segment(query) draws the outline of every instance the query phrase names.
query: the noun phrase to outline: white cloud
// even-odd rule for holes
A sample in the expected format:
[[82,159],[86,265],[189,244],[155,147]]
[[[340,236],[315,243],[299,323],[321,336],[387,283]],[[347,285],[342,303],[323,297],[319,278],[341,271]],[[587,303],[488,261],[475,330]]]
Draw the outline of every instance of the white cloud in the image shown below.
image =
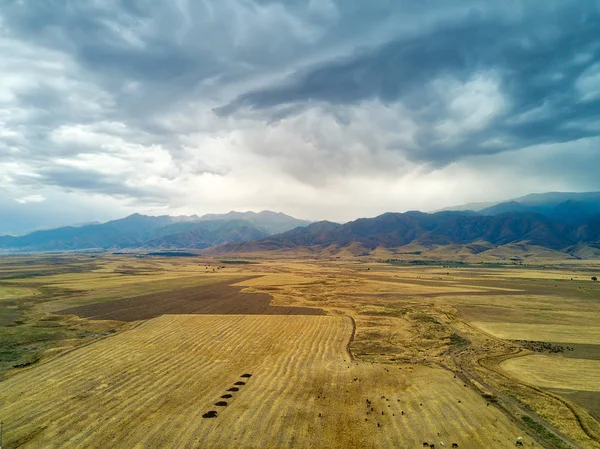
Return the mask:
[[464,137],[472,132],[485,129],[493,119],[507,109],[507,102],[500,89],[499,80],[493,74],[483,73],[478,73],[463,83],[453,79],[441,79],[434,82],[435,90],[444,102],[443,107],[445,107],[448,113],[444,120],[435,127],[438,139],[442,142],[458,142]]
[[579,91],[583,101],[590,101],[600,99],[600,63],[596,63],[587,69],[576,81],[576,87]]
[[37,203],[45,201],[46,199],[44,196],[40,195],[29,195],[19,198],[17,198],[14,200],[18,203],[22,204],[33,203]]

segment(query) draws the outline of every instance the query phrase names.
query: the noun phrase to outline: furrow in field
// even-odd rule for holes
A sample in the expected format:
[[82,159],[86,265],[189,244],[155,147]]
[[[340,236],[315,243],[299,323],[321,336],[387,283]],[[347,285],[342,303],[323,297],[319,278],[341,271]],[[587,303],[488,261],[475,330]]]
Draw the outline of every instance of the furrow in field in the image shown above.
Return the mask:
[[[291,432],[296,434],[303,424],[296,422],[294,426],[290,427],[285,418],[295,416],[298,406],[304,407],[308,404],[313,404],[317,395],[307,395],[308,378],[322,363],[322,358],[314,353],[310,354],[310,347],[308,354],[290,358],[289,363],[282,365],[281,369],[266,376],[261,376],[262,381],[255,384],[256,388],[266,392],[253,400],[263,405],[252,414],[248,411],[247,419],[251,420],[257,417],[271,415],[269,419],[254,423],[249,427],[244,425],[234,433],[238,438],[244,438],[244,434],[238,432],[253,428],[257,425],[262,426],[258,433],[264,432],[268,435],[278,436],[278,440],[263,443],[277,446],[282,445],[289,446],[293,438],[286,436]],[[327,330],[336,329],[331,323],[321,322],[319,327],[308,329],[304,328],[304,338],[310,340],[318,342],[315,338],[315,333],[320,334],[325,341],[331,341],[328,337]],[[318,413],[315,408],[314,414],[305,417],[304,423],[309,423],[315,420]],[[311,359],[300,369],[297,365],[303,357]],[[304,339],[297,339],[298,346],[302,346]],[[242,416],[237,422],[245,423],[246,419]],[[283,405],[280,398],[286,398]],[[273,409],[277,409],[277,413],[273,413]]]
[[[111,408],[105,406],[105,409],[110,411],[114,419],[119,420],[118,433],[125,435],[129,435],[133,431],[151,415],[154,410],[159,410],[167,406],[170,395],[186,382],[175,372],[173,367],[165,367],[168,371],[156,377],[162,380],[159,383],[148,376],[140,377],[139,382],[135,385],[131,387],[132,394],[134,400],[123,402]],[[96,428],[95,432],[107,434],[114,434],[116,430],[110,421],[103,426]],[[172,360],[179,366],[176,368],[189,373],[189,368],[193,361],[187,363],[183,360]],[[86,439],[81,439],[79,442],[75,441],[72,443],[84,443]],[[210,367],[204,367],[206,371],[210,374]],[[154,393],[149,393],[145,391],[146,389]]]
[[[147,388],[158,392],[163,385],[169,382],[172,377],[164,372],[169,367],[162,364],[164,357],[158,357],[148,361],[154,365],[163,368],[156,376],[163,381],[157,384],[146,375],[127,375],[119,385],[110,388],[111,395],[95,394],[91,393],[90,396],[95,396],[93,401],[94,406],[89,408],[88,396],[74,400],[64,401],[53,409],[60,418],[53,420],[52,427],[59,429],[71,425],[75,434],[79,422],[84,429],[86,425],[80,418],[82,414],[90,420],[96,417],[107,421],[109,426],[112,419],[123,415],[127,416],[127,410],[131,408],[143,410],[143,402],[129,402],[127,398],[138,398],[141,390]],[[100,432],[104,430],[103,425],[98,422],[96,426]],[[97,410],[90,414],[88,410]]]
[[[192,355],[180,360],[178,357],[170,356],[176,360],[167,360],[167,365],[171,365],[168,369],[169,373],[159,372],[156,373],[156,377],[164,379],[161,383],[153,382],[149,379],[144,379],[146,385],[155,391],[160,392],[160,397],[149,396],[144,400],[139,400],[118,411],[118,415],[129,416],[132,422],[144,422],[153,413],[158,410],[172,409],[172,401],[168,400],[174,391],[197,391],[197,386],[201,383],[204,378],[215,376],[220,368],[218,363],[212,363],[211,366],[197,366],[194,368],[201,368],[202,375],[193,376],[194,365],[197,365],[197,358]],[[128,435],[130,430],[121,428],[119,431]],[[179,350],[175,349],[175,353],[180,354],[182,351],[181,343],[179,343]],[[184,372],[189,375],[182,378],[178,373]],[[215,326],[220,330],[212,335],[222,335],[219,326]],[[144,432],[144,436],[152,435]],[[136,389],[136,393],[142,393]],[[233,323],[234,327],[238,323]],[[161,366],[166,364],[160,363]]]
[[[253,392],[243,391],[243,395],[252,394],[252,403],[261,405],[252,409],[250,404],[244,408],[247,410],[239,418],[238,422],[244,424],[242,430],[254,427],[252,420],[258,416],[265,416],[269,408],[273,406],[272,403],[271,391],[281,392],[281,385],[280,378],[289,370],[289,362],[297,351],[299,330],[293,326],[287,328],[290,334],[287,341],[282,339],[282,331],[285,327],[280,327],[277,331],[273,333],[273,337],[269,342],[264,345],[265,349],[265,353],[278,354],[281,352],[281,345],[284,341],[286,345],[290,345],[289,357],[282,360],[278,364],[266,363],[267,368],[253,373],[252,383],[251,384]],[[300,334],[306,336],[310,329],[303,328]],[[269,370],[268,366],[277,366],[277,371],[273,371]],[[235,436],[241,430],[235,426],[233,432]],[[230,413],[230,410],[224,410],[223,415]],[[269,427],[273,424],[268,422],[264,424]],[[254,429],[258,432],[262,431],[259,429]],[[295,341],[291,345],[291,341]]]
[[[215,408],[212,402],[219,400],[221,394],[225,393],[225,390],[232,385],[235,380],[240,380],[240,376],[243,365],[249,364],[245,357],[237,360],[237,364],[240,365],[239,369],[233,373],[227,376],[223,376],[223,378],[220,382],[222,389],[219,393],[214,395],[211,401],[206,401],[207,403],[195,408],[191,410],[187,410],[185,415],[186,419],[181,425],[178,433],[180,437],[172,442],[175,447],[184,447],[189,438],[187,436],[194,433],[194,429],[202,420],[200,416],[211,408]],[[258,326],[253,326],[251,334],[264,335],[263,329],[265,322],[257,322]],[[158,429],[149,434],[149,439],[155,443],[160,440],[162,433]]]
[[[248,337],[252,337],[260,335],[262,334],[259,334],[255,333],[255,331],[259,331],[261,329],[255,329],[254,325],[251,329],[247,329],[250,331]],[[177,421],[174,421],[170,424],[172,425],[174,429],[180,426]],[[156,443],[156,438],[154,438],[154,435],[150,434],[148,439],[154,440],[153,443]],[[153,432],[158,436],[160,436],[160,432]],[[238,362],[242,362],[243,364],[243,360],[238,360]],[[180,433],[179,430],[178,432],[174,432],[176,433]],[[260,344],[263,342],[257,342]],[[238,375],[240,374],[236,374],[236,376]],[[234,379],[232,380],[235,380],[235,376]],[[231,384],[230,382],[229,387]],[[231,342],[234,343],[236,342]],[[215,400],[217,399],[216,397]]]
[[[170,315],[151,320],[136,328],[80,349],[2,382],[1,386],[6,398],[0,406],[0,416],[11,416],[6,425],[9,448],[19,444],[23,447],[209,447],[213,448],[244,447],[336,448],[385,446],[390,447],[419,447],[423,441],[459,442],[460,447],[502,447],[519,432],[497,409],[485,406],[485,401],[448,373],[439,369],[370,364],[350,360],[346,348],[352,332],[351,322],[341,317],[327,316],[246,316]],[[228,401],[228,407],[215,407],[215,402],[246,372],[253,374]],[[218,418],[204,419],[201,415],[212,409],[218,409]],[[367,406],[366,399],[370,399],[373,411]]]
[[[260,434],[266,432],[271,435],[278,435],[277,415],[286,412],[278,406],[278,398],[287,397],[286,384],[288,390],[292,389],[302,390],[303,385],[296,378],[292,377],[295,372],[293,367],[298,357],[290,356],[287,363],[281,363],[276,371],[272,369],[263,370],[252,377],[256,379],[252,384],[252,390],[263,393],[253,394],[249,402],[250,396],[239,397],[242,404],[237,403],[238,407],[244,406],[245,411],[237,421],[241,426],[235,426],[233,434],[234,438],[244,438],[246,432],[250,429]],[[314,338],[314,328],[301,327],[290,329],[296,340],[289,351],[290,354],[297,354],[300,346],[306,341]],[[257,417],[270,417],[259,422],[253,422]],[[272,414],[274,407],[278,409],[278,414]],[[269,367],[274,365],[270,362],[265,365]],[[311,369],[307,366],[306,372]],[[287,376],[288,382],[284,381]]]
[[[252,403],[262,403],[273,404],[273,398],[269,395],[262,394],[256,395],[253,391],[266,389],[261,384],[260,379],[269,379],[262,373],[255,373],[252,380],[249,382],[247,387],[243,387],[243,391],[238,394],[241,396],[252,399]],[[241,415],[236,423],[244,423],[244,428],[250,428],[254,429],[254,424],[251,422],[254,418],[262,415],[261,410],[252,410],[251,405],[245,408],[248,416]],[[243,437],[243,432],[241,435],[236,425],[230,434],[233,438],[232,442],[239,437]],[[273,335],[271,349],[273,350],[277,343],[282,338],[279,332]],[[295,335],[303,335],[302,331],[306,332],[306,327],[291,329],[291,333]],[[239,409],[242,404],[240,404],[241,399],[235,398],[235,406]],[[311,334],[309,333],[304,335],[304,339],[311,338]],[[290,370],[290,365],[283,366],[283,370]],[[305,341],[298,338],[299,344]],[[292,352],[298,351],[296,347]],[[228,410],[223,412],[223,414],[228,413]],[[246,390],[252,388],[252,392]],[[271,433],[275,430],[271,428]],[[268,422],[266,427],[269,427]]]
[[[82,362],[77,356],[71,363],[63,363],[64,359],[57,359],[43,366],[44,370],[35,376],[24,376],[27,380],[20,389],[21,394],[27,393],[29,406],[36,411],[28,415],[29,420],[36,416],[42,415],[50,409],[55,410],[64,406],[68,410],[74,410],[73,401],[76,405],[79,400],[78,396],[88,394],[88,390],[94,388],[98,382],[97,378],[98,366],[102,365],[106,367],[111,366],[105,354],[95,349],[89,353],[90,359],[99,363],[92,363],[89,372],[94,374],[88,378],[86,382],[78,384],[72,380],[82,373],[78,368]],[[50,376],[47,384],[40,383],[39,379],[45,379],[48,372],[52,373],[52,369],[56,366],[61,367],[67,366],[66,370],[58,369],[58,374]],[[118,361],[122,353],[117,348],[112,354]],[[39,401],[39,398],[51,396],[52,400],[48,402]],[[108,374],[115,379],[124,379],[113,372]],[[11,379],[7,383],[7,391],[10,391]],[[68,418],[71,414],[67,412],[61,416]],[[8,401],[13,403],[14,399],[9,397]],[[25,408],[22,403],[19,408]]]

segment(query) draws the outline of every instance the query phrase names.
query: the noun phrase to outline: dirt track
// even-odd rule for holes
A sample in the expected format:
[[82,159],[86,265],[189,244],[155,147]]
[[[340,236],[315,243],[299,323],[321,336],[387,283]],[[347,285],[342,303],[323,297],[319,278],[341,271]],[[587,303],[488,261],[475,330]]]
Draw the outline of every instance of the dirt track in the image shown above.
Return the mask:
[[99,320],[109,320],[132,321],[149,319],[165,314],[224,314],[265,315],[325,315],[323,310],[317,308],[270,306],[271,295],[260,293],[241,293],[242,287],[234,287],[229,284],[240,282],[253,277],[229,280],[213,284],[158,293],[64,309],[57,313],[64,314],[73,314],[81,317]]

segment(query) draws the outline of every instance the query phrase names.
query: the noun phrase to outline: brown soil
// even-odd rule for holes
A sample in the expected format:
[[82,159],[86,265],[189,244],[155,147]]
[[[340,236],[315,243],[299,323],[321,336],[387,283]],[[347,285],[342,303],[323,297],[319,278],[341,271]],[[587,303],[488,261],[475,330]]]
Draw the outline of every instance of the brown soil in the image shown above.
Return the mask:
[[234,281],[230,280],[213,284],[186,288],[166,292],[154,293],[146,295],[65,309],[57,313],[64,314],[73,314],[81,317],[99,320],[108,320],[131,321],[150,319],[165,314],[207,314],[276,315],[326,315],[322,309],[305,307],[277,306],[271,306],[272,295],[262,293],[241,293],[242,287],[235,287],[228,284],[242,281],[247,279],[238,279]]

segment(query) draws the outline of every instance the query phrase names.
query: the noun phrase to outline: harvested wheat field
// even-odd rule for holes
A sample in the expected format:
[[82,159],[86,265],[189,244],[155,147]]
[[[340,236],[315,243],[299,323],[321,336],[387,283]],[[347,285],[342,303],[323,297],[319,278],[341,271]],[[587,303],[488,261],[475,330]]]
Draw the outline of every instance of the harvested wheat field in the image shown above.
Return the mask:
[[473,322],[477,327],[497,337],[506,339],[517,340],[535,340],[551,342],[589,344],[600,344],[600,326],[579,326],[552,324],[529,324],[506,322]]
[[200,448],[251,447],[421,447],[424,441],[462,447],[509,447],[520,433],[520,429],[495,407],[488,407],[482,398],[447,371],[423,366],[369,364],[353,361],[347,349],[354,328],[350,318],[330,316],[167,315],[141,323],[137,327],[75,350],[3,381],[0,414],[11,419],[5,429],[6,447],[196,447]]
[[508,374],[522,382],[549,390],[585,408],[596,420],[600,419],[600,360],[594,359],[581,359],[568,357],[543,355],[536,354],[507,360],[501,363],[500,367]]
[[531,355],[507,360],[500,365],[503,369],[518,379],[539,386],[548,388],[567,389],[586,391],[600,391],[600,360],[569,359],[565,360],[561,357],[542,355]]

